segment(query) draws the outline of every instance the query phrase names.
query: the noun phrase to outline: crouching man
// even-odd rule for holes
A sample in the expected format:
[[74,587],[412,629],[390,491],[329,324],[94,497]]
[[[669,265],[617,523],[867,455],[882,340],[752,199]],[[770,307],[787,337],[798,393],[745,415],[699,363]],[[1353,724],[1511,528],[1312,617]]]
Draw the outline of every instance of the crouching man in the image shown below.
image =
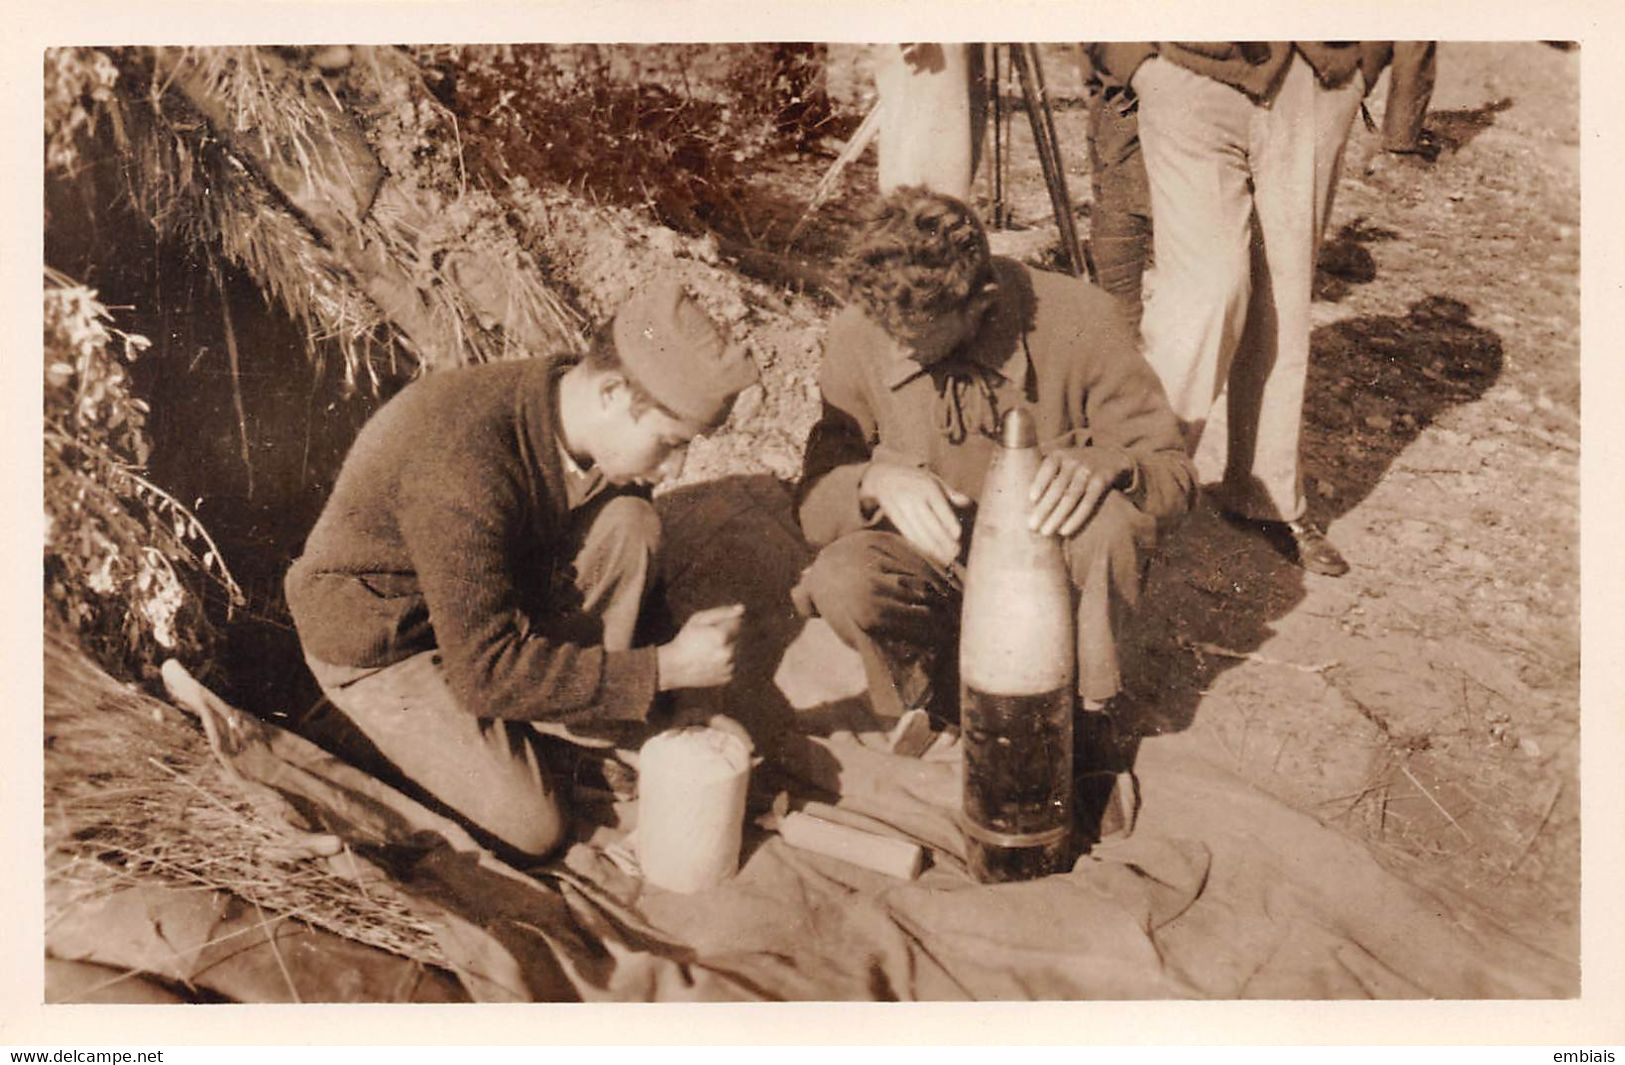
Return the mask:
[[403,775],[493,843],[529,858],[545,856],[565,838],[568,814],[535,742],[540,729],[617,738],[674,724],[654,711],[657,691],[718,686],[730,680],[741,607],[723,607],[695,615],[669,644],[636,647],[634,638],[656,567],[661,527],[648,490],[680,471],[691,439],[724,421],[738,392],[757,379],[755,366],[675,284],[665,283],[634,296],[598,334],[583,360],[531,359],[440,371],[410,385],[381,409],[358,434],[320,519],[286,578],[287,597],[308,663],[331,703]]
[[1032,527],[1065,538],[1065,556],[1077,599],[1077,687],[1084,710],[1104,710],[1121,686],[1117,641],[1125,611],[1135,606],[1160,525],[1190,509],[1196,480],[1175,417],[1113,299],[1084,281],[991,257],[983,228],[967,206],[949,197],[909,187],[884,198],[853,242],[844,265],[851,303],[829,325],[820,377],[823,411],[808,440],[798,502],[803,531],[820,552],[794,592],[800,610],[821,615],[862,656],[874,710],[886,717],[920,706],[949,721],[957,721],[956,648],[962,573],[975,504],[1004,412],[1020,406],[1033,414],[1044,459],[1030,490]]

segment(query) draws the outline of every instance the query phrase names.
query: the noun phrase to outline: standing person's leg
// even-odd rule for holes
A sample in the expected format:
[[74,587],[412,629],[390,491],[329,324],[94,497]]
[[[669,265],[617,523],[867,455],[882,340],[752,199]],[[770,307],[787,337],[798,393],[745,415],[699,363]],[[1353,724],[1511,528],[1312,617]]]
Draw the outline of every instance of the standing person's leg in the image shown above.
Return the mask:
[[[1308,63],[1296,56],[1269,108],[1256,118],[1252,154],[1259,240],[1254,260],[1255,295],[1229,383],[1229,449],[1222,493],[1223,508],[1244,517],[1265,522],[1299,522],[1307,509],[1300,464],[1304,398],[1310,350],[1310,303],[1314,261],[1344,145],[1361,97],[1358,79],[1338,89],[1320,88]],[[1309,548],[1327,548],[1325,557],[1299,559],[1317,572],[1338,573],[1347,567],[1317,534]]]
[[[880,192],[884,194],[902,186],[920,185],[963,200],[969,197],[980,133],[972,118],[980,116],[980,45],[923,43],[877,46],[873,65],[881,109],[878,143]],[[973,47],[979,51],[973,62]]]
[[1423,126],[1435,85],[1437,69],[1437,41],[1395,41],[1390,71],[1390,82],[1382,124],[1382,143],[1385,151],[1406,154],[1428,154],[1422,142]]
[[894,718],[931,700],[957,699],[957,691],[939,690],[957,660],[957,639],[961,588],[950,572],[932,564],[898,533],[868,530],[845,535],[825,547],[803,575],[793,594],[801,612],[821,615],[841,640],[858,651],[865,670],[872,708],[878,716]]
[[1100,287],[1118,299],[1133,329],[1138,332],[1143,313],[1142,282],[1151,248],[1152,234],[1150,195],[1144,159],[1140,148],[1136,99],[1127,90],[1111,85],[1098,91],[1091,100],[1089,146],[1094,200],[1090,215],[1090,242]]
[[1228,381],[1228,452],[1219,501],[1226,511],[1256,520],[1292,521],[1302,516],[1305,506],[1298,466],[1299,435],[1308,352],[1308,316],[1315,235],[1314,73],[1305,60],[1295,55],[1267,108],[1259,108],[1251,125],[1249,155],[1254,181],[1256,227],[1251,266],[1254,288],[1244,331]]
[[1159,58],[1144,62],[1132,80],[1139,102],[1139,137],[1149,183],[1157,277],[1142,323],[1147,358],[1160,377],[1175,413],[1186,425],[1188,446],[1194,451],[1210,409],[1224,381],[1244,323],[1249,294],[1249,244],[1252,204],[1244,145],[1250,117],[1257,108],[1241,92]]

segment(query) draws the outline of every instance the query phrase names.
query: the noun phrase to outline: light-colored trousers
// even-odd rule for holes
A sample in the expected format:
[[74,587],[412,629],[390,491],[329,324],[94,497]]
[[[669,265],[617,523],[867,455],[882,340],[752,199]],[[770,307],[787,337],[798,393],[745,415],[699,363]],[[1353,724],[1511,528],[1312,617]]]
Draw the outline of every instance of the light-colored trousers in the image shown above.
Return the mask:
[[1306,512],[1299,455],[1310,336],[1310,301],[1315,257],[1330,207],[1344,146],[1363,93],[1358,72],[1341,88],[1323,88],[1302,56],[1296,54],[1270,98],[1259,103],[1238,90],[1157,57],[1146,61],[1131,79],[1140,100],[1140,138],[1150,185],[1157,273],[1142,325],[1147,357],[1161,378],[1194,453],[1220,393],[1228,390],[1226,464],[1218,502],[1226,509],[1259,520],[1296,520]]
[[870,54],[881,110],[878,138],[878,179],[882,195],[902,186],[920,186],[967,201],[977,165],[985,113],[985,92],[982,81],[983,47],[979,44],[919,44],[903,46],[889,44],[876,46]]

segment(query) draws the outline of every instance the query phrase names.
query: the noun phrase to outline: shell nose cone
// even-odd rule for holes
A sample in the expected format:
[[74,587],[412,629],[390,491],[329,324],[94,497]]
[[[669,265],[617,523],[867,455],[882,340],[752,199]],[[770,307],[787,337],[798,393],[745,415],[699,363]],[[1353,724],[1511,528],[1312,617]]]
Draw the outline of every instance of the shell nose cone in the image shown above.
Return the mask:
[[1036,428],[1031,414],[1024,409],[1017,408],[1008,412],[1002,420],[1000,436],[1000,442],[1003,447],[1009,449],[1031,448],[1036,446]]

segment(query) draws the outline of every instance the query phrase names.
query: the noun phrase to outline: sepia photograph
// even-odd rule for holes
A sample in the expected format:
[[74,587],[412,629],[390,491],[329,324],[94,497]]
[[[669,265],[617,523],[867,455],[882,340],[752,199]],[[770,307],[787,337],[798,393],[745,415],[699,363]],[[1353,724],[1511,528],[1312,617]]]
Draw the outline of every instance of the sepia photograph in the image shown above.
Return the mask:
[[1581,588],[1581,69],[1590,41],[1520,39],[1229,41],[896,41],[829,39],[411,43],[55,43],[42,51],[43,761],[43,852],[41,956],[46,1004],[1304,1001],[1578,1001],[1582,995]]

